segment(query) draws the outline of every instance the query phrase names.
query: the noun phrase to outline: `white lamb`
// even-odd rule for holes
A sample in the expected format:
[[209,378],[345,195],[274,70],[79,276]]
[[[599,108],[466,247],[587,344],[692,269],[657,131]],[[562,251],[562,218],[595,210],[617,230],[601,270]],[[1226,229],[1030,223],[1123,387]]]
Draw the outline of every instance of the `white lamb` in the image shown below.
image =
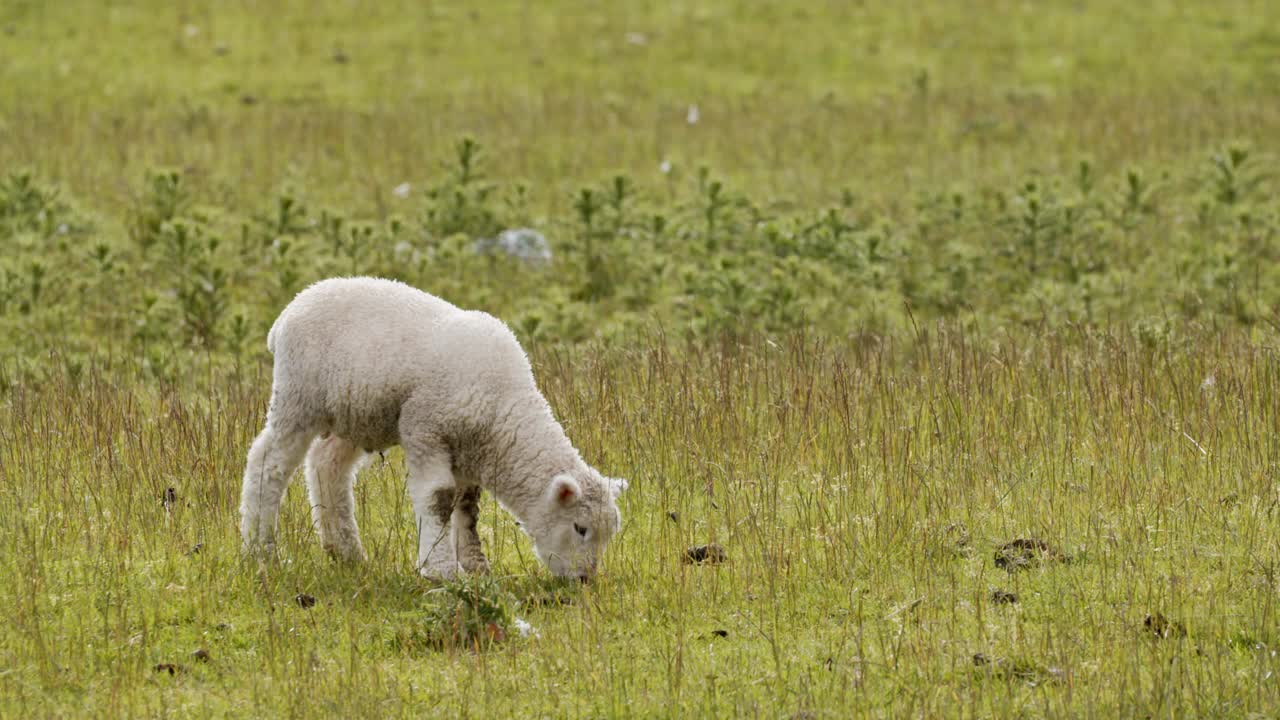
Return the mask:
[[272,394],[266,424],[248,454],[241,499],[241,533],[247,551],[272,553],[279,508],[287,485],[304,455],[313,520],[323,546],[339,559],[360,560],[365,557],[354,513],[353,483],[366,453],[399,444],[404,448],[409,469],[407,485],[419,526],[418,568],[425,576],[442,577],[488,569],[475,529],[481,488],[488,489],[532,537],[537,554],[555,575],[590,578],[605,546],[621,525],[615,500],[627,483],[605,477],[582,461],[537,388],[527,357],[506,324],[486,313],[465,310],[399,282],[372,278],[340,278],[321,281],[302,291],[282,312],[267,337],[274,358]]

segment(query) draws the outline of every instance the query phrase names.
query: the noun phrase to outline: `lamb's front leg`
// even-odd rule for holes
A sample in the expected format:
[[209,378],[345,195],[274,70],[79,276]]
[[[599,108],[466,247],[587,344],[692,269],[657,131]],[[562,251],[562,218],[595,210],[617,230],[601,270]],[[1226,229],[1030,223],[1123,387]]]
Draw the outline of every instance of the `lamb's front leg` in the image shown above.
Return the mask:
[[418,570],[424,576],[442,579],[454,577],[460,569],[453,541],[451,523],[457,491],[448,453],[443,451],[424,451],[415,449],[408,452],[409,475],[408,490],[416,516],[419,536]]
[[461,490],[451,517],[456,551],[459,562],[463,570],[470,573],[488,573],[488,564],[483,552],[477,530],[478,513],[481,494],[480,486],[474,485]]

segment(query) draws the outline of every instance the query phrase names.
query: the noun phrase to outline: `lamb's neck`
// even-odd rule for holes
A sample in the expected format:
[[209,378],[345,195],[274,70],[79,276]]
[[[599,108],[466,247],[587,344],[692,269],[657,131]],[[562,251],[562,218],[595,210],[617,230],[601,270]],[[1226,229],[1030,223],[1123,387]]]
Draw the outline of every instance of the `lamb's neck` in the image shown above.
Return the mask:
[[488,438],[491,446],[488,452],[482,454],[483,462],[479,470],[480,480],[509,511],[522,520],[526,509],[541,499],[551,479],[557,474],[578,469],[583,461],[544,401],[539,400],[521,404],[499,418]]

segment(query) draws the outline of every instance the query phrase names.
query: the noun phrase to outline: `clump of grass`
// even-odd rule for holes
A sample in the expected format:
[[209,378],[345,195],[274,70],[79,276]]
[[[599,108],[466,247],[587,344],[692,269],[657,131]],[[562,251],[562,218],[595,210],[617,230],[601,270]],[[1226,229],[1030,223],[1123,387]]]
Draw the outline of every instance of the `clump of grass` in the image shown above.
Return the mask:
[[515,599],[495,577],[487,575],[464,576],[444,582],[427,592],[423,598],[423,608],[413,617],[407,618],[407,626],[399,628],[391,639],[391,646],[398,651],[442,650],[457,649],[485,650],[510,639],[515,631]]

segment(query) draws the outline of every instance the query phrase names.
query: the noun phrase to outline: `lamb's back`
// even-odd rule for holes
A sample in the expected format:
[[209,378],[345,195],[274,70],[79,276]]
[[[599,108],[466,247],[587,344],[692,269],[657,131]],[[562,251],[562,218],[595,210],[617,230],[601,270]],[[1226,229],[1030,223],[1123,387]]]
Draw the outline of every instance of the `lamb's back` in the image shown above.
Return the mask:
[[368,350],[381,347],[406,351],[420,350],[429,339],[432,326],[462,311],[448,302],[397,281],[373,278],[335,278],[315,283],[298,294],[279,315],[268,336],[268,347],[274,354],[318,347]]
[[269,346],[275,356],[275,389],[319,417],[337,433],[359,434],[363,428],[382,428],[367,441],[371,446],[392,443],[389,431],[410,398],[430,408],[430,420],[443,425],[458,420],[477,421],[502,410],[512,400],[536,391],[528,361],[517,340],[503,322],[483,312],[463,310],[441,299],[395,281],[367,278],[345,278],[320,281],[300,293],[281,314],[269,334]]

